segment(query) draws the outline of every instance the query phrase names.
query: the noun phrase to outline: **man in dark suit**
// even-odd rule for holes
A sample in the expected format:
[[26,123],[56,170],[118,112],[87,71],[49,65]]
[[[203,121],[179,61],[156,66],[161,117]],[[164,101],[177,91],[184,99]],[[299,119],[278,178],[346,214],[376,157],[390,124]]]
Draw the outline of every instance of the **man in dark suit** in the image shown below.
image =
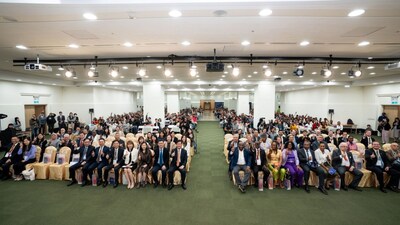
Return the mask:
[[[84,143],[82,147],[78,148],[72,152],[74,153],[72,154],[80,154],[80,157],[78,162],[70,167],[69,170],[70,179],[71,177],[72,181],[67,185],[70,186],[77,183],[77,181],[75,177],[75,171],[80,168],[85,166],[87,162],[90,162],[92,157],[93,157],[92,154],[95,150],[93,146],[90,145],[90,142],[92,142],[88,139],[86,139],[82,142]],[[86,182],[87,177],[83,177],[82,180],[83,178],[82,185],[85,181]]]
[[110,150],[107,159],[107,154],[105,159],[110,160],[111,163],[105,167],[104,176],[104,182],[103,187],[107,186],[108,182],[108,174],[111,169],[114,169],[115,181],[115,182],[113,186],[115,189],[118,185],[119,171],[124,164],[123,154],[124,150],[124,149],[120,147],[120,144],[118,140],[114,140],[112,143],[112,146]]
[[319,148],[320,143],[324,143],[325,145],[325,149],[328,149],[329,151],[329,147],[325,141],[322,135],[318,135],[317,138],[317,140],[312,143],[311,149],[314,151]]
[[[238,185],[238,189],[243,193],[247,192],[246,191],[246,186],[250,177],[251,171],[251,152],[248,150],[244,148],[244,144],[243,142],[239,142],[238,146],[235,150],[230,152],[232,156],[231,163],[232,168],[230,169],[232,170],[235,177],[236,182]],[[239,171],[244,171],[244,178],[240,180]]]
[[398,192],[397,187],[399,179],[399,173],[389,167],[388,160],[386,154],[383,150],[380,149],[380,144],[376,141],[372,143],[372,149],[368,149],[365,151],[366,167],[369,170],[376,174],[379,183],[379,187],[382,192],[386,193],[388,192],[384,189],[384,185],[383,172],[386,172],[391,175],[390,181],[388,185],[389,189],[395,192]]
[[154,163],[152,171],[151,170],[154,182],[154,188],[156,188],[157,187],[159,183],[157,174],[159,170],[161,170],[162,176],[162,183],[163,187],[166,187],[166,175],[167,171],[169,168],[169,153],[168,149],[164,147],[165,144],[163,140],[160,139],[158,142],[158,147],[154,149],[154,154],[155,152],[154,159]]
[[341,178],[341,188],[347,192],[347,188],[345,184],[345,172],[347,171],[354,175],[353,181],[349,184],[349,187],[357,191],[362,191],[358,186],[358,185],[361,180],[363,176],[363,173],[355,168],[355,162],[352,153],[347,151],[348,147],[346,143],[340,143],[339,148],[339,149],[334,150],[332,154],[332,165],[336,170],[339,174]]
[[325,138],[325,142],[328,143],[334,144],[337,148],[338,146],[338,142],[336,138],[335,139],[333,131],[329,131],[328,134],[329,135]]
[[370,144],[371,144],[376,140],[371,136],[371,132],[370,130],[366,130],[361,140],[361,143],[364,144],[365,148],[368,149]]
[[341,142],[346,142],[346,144],[348,140],[348,136],[347,132],[343,131],[341,135],[342,136],[338,138],[338,144],[343,143]]
[[18,137],[14,136],[12,137],[11,138],[11,142],[6,148],[6,153],[2,159],[0,161],[0,166],[2,170],[0,177],[1,180],[6,180],[10,178],[11,178],[10,171],[10,166],[20,161],[20,156],[17,154],[19,149],[20,149],[20,145]]
[[233,154],[229,154],[232,152],[238,147],[239,141],[239,136],[238,134],[234,134],[232,140],[228,142],[227,148],[228,154],[228,159],[229,163],[228,172],[230,179],[232,175],[232,168],[231,164],[232,160],[231,161]]
[[267,179],[270,173],[270,171],[268,169],[268,164],[265,151],[264,150],[260,148],[260,142],[255,142],[254,146],[255,146],[254,152],[252,152],[252,162],[253,174],[255,178],[256,181],[254,185],[256,187],[258,187],[257,183],[258,181],[258,172],[261,171],[263,172],[263,185],[266,186],[267,184]]
[[310,147],[310,139],[306,137],[303,143],[303,148],[299,149],[298,154],[298,155],[300,166],[304,172],[305,190],[308,193],[310,193],[309,184],[308,186],[309,181],[310,171],[312,171],[316,173],[319,179],[318,189],[324,194],[326,195],[328,194],[324,187],[324,183],[326,176],[325,172],[318,164],[316,160],[314,152]]
[[91,181],[93,173],[93,170],[97,168],[98,164],[97,160],[96,160],[98,155],[96,154],[98,153],[96,150],[93,146],[89,146],[90,148],[90,157],[87,159],[85,164],[82,169],[83,176],[82,185],[81,185],[82,187],[92,182],[88,182],[87,178],[89,174],[89,180]]
[[97,184],[99,187],[102,183],[103,185],[103,180],[102,169],[107,166],[109,165],[109,147],[105,146],[105,140],[102,138],[100,138],[99,141],[99,146],[100,147],[96,148],[97,156],[96,160],[98,164],[97,169],[98,179]]
[[186,167],[187,159],[188,155],[186,150],[182,148],[182,141],[178,140],[176,144],[177,145],[176,149],[174,149],[171,155],[172,159],[169,170],[168,171],[169,179],[169,183],[168,190],[171,190],[174,186],[173,182],[174,180],[174,174],[177,169],[181,174],[182,187],[185,191],[186,189],[185,181],[186,175]]

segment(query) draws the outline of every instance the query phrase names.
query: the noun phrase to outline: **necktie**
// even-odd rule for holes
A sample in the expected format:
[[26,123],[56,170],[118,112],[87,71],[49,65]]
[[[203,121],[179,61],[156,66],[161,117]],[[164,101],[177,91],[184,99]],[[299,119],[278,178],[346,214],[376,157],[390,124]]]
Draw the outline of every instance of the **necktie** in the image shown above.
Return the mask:
[[368,145],[372,144],[371,143],[371,139],[372,138],[368,137]]
[[157,164],[162,165],[163,165],[163,151],[164,150],[160,149],[159,159],[159,163]]
[[117,160],[118,156],[118,149],[115,149],[114,154],[114,160]]
[[181,149],[176,150],[178,151],[176,165],[178,168],[180,164],[181,150]]
[[259,160],[260,151],[261,150],[257,149],[256,159]]
[[311,161],[309,159],[309,155],[308,150],[305,150],[306,155],[307,159],[307,161]]
[[97,162],[98,162],[102,160],[101,157],[103,147],[100,147],[100,150],[99,150]]

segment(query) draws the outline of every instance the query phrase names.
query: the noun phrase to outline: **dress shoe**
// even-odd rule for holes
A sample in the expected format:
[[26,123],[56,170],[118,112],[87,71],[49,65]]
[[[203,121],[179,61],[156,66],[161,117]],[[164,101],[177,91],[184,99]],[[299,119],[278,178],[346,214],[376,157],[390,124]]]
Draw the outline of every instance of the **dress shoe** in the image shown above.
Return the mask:
[[321,190],[319,191],[326,195],[328,195],[328,193],[324,188],[320,188],[320,187],[317,189]]
[[384,188],[380,188],[380,191],[384,193],[388,193],[387,192]]
[[103,185],[101,184],[104,183],[100,180],[98,181],[97,182],[97,186]]
[[157,188],[158,187],[158,183],[154,183],[154,186],[152,187]]
[[169,184],[168,189],[168,190],[172,190],[174,186],[173,184]]
[[87,185],[87,182],[85,181],[83,181],[81,185],[81,187],[83,187]]
[[362,189],[358,187],[352,187],[353,190],[357,191],[362,192]]
[[344,186],[344,187],[341,188],[345,191],[348,191],[348,188]]
[[185,184],[183,184],[181,185],[183,190],[186,190],[187,189]]
[[396,193],[400,192],[399,191],[398,192],[397,187],[391,186],[390,185],[389,190],[390,190]]
[[113,186],[113,188],[119,187],[118,186],[118,184],[116,182]]
[[66,186],[71,186],[77,183],[77,181],[72,181]]
[[163,183],[162,186],[164,188],[168,187],[167,186],[167,184]]
[[108,184],[108,182],[104,182],[103,184],[103,188],[105,188]]
[[238,188],[242,193],[245,193],[245,190],[243,186],[239,185]]
[[305,186],[305,191],[308,193],[310,193],[310,190],[308,186]]

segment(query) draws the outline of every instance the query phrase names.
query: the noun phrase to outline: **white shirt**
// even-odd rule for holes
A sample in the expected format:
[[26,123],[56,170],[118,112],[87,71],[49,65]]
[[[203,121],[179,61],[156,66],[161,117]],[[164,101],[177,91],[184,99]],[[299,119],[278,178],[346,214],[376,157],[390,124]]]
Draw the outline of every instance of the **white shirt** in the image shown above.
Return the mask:
[[239,154],[237,164],[240,165],[244,165],[246,164],[244,156],[244,148],[242,151],[238,150]]
[[320,165],[326,163],[324,162],[328,162],[327,161],[326,157],[329,156],[329,152],[326,148],[324,151],[324,153],[322,153],[320,149],[318,149],[314,151],[316,160]]
[[343,152],[341,154],[342,162],[341,166],[350,167],[350,163],[347,152],[344,152],[344,155]]
[[264,151],[268,151],[266,150],[270,148],[270,144],[268,140],[265,141],[267,142],[261,142],[260,144],[260,148],[264,150]]
[[[305,149],[306,156],[308,161],[309,163],[312,163],[313,159],[312,161],[312,154],[310,149]],[[311,158],[311,160],[308,160],[309,158],[310,156]]]
[[258,159],[256,159],[256,162],[258,166],[261,165],[261,149],[256,149],[256,158],[257,156],[257,151],[258,153]]

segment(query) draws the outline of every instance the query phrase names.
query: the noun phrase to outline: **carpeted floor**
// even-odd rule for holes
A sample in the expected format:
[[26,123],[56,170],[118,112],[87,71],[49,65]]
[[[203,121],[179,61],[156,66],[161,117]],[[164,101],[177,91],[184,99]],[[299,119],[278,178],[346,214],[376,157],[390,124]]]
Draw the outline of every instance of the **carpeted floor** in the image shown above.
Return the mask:
[[170,191],[162,188],[153,189],[151,185],[145,189],[135,190],[127,190],[124,185],[114,189],[110,187],[81,187],[77,185],[68,188],[65,181],[24,181],[18,182],[10,181],[0,182],[0,224],[157,224],[170,225],[187,224],[214,224],[218,225],[229,224],[294,224],[298,225],[323,224],[376,224],[383,225],[398,224],[400,217],[399,210],[400,195],[392,192],[384,194],[374,189],[366,189],[361,193],[352,191],[346,192],[329,191],[329,196],[322,195],[313,187],[309,195],[301,189],[285,190],[267,190],[260,192],[254,188],[249,188],[246,194],[241,194],[228,179],[226,162],[222,153],[223,145],[223,133],[216,122],[200,122],[198,138],[199,152],[192,161],[192,166],[188,177],[187,190],[183,191],[179,186]]

